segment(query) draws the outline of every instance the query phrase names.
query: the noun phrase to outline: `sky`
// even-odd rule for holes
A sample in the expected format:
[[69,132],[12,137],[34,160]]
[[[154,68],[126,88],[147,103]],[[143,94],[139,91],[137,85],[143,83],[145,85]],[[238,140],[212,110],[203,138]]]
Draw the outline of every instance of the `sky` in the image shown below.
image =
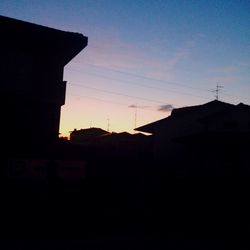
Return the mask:
[[66,137],[73,129],[97,127],[116,132],[127,131],[134,134],[134,128],[169,116],[173,108],[202,104],[214,100],[216,85],[223,86],[219,92],[219,100],[235,104],[242,102],[250,105],[250,0],[119,0],[14,0],[0,0],[0,15],[6,16],[62,30],[81,33],[88,37],[88,46],[83,50],[70,62],[65,67],[63,80],[67,81],[66,100],[61,112],[60,133]]

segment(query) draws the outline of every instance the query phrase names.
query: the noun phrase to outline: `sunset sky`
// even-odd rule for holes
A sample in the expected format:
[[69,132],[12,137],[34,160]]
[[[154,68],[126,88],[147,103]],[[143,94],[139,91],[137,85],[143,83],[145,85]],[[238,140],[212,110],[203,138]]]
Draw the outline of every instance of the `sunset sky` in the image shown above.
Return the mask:
[[75,128],[99,127],[117,132],[124,131],[132,132],[135,127],[169,116],[171,108],[202,104],[215,99],[215,93],[211,91],[219,84],[223,86],[219,96],[220,100],[236,104],[240,102],[250,104],[250,0],[215,0],[87,0],[49,0],[34,1],[30,0],[0,0],[0,15],[6,16],[63,30],[82,33],[89,38],[88,46],[65,67],[64,78],[68,83],[65,104],[62,108],[60,132],[64,135]]

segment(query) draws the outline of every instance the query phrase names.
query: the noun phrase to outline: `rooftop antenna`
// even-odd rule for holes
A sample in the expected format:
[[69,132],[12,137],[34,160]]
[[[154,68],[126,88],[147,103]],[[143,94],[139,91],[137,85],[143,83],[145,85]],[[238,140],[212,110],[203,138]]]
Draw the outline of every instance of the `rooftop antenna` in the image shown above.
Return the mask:
[[135,124],[135,129],[137,125],[137,103],[135,106],[135,122],[134,120]]
[[134,118],[134,130],[136,128],[137,124],[137,108],[138,108],[137,104],[133,104],[128,107],[130,108],[134,108],[135,109]]
[[134,108],[135,109],[134,122],[134,126],[136,129],[137,125],[137,120],[138,116],[137,111],[138,113],[138,108],[145,109],[146,108],[150,108],[150,106],[142,106],[135,104],[133,104],[128,107],[130,108]]
[[219,100],[219,92],[222,90],[223,86],[218,84],[216,85],[216,89],[212,90],[212,92],[215,92],[215,96],[216,100]]
[[108,117],[107,122],[107,130],[109,133],[110,125],[110,119]]

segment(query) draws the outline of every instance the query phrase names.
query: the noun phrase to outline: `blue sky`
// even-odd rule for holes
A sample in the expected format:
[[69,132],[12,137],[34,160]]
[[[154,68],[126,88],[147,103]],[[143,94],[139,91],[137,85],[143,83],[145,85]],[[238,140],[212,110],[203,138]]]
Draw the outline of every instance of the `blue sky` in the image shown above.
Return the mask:
[[96,0],[44,1],[1,0],[0,5],[0,14],[11,17],[59,29],[82,33],[89,37],[89,45],[74,59],[65,68],[64,80],[68,81],[66,104],[62,109],[61,124],[61,132],[65,134],[75,128],[84,128],[92,126],[107,128],[108,118],[110,122],[110,129],[114,131],[133,131],[133,128],[169,115],[169,109],[158,111],[162,105],[166,107],[179,107],[204,103],[214,99],[214,94],[210,90],[214,89],[217,83],[224,86],[220,96],[221,101],[233,103],[245,102],[250,105],[250,1],[246,0],[205,1],[201,0],[194,1],[190,0],[142,0]]

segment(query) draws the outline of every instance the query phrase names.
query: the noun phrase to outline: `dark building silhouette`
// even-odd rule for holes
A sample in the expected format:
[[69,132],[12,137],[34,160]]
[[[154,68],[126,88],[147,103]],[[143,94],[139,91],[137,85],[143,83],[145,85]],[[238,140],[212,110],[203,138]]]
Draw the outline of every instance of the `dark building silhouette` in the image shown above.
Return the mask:
[[[249,136],[250,125],[249,118],[249,106],[243,104],[235,105],[215,101],[202,105],[173,110],[171,117],[144,126],[137,129],[144,132],[153,133],[151,137],[140,134],[133,135],[126,133],[112,133],[96,128],[71,132],[71,140],[58,143],[43,159],[29,153],[27,158],[21,156],[19,162],[15,154],[21,150],[30,152],[33,147],[35,153],[39,151],[38,144],[47,145],[56,139],[58,135],[60,108],[64,103],[66,82],[63,81],[63,67],[87,45],[87,38],[79,34],[61,31],[0,16],[1,84],[0,100],[3,112],[1,122],[3,151],[14,155],[8,155],[18,176],[22,177],[37,169],[43,176],[47,176],[49,182],[40,182],[36,179],[22,182],[8,181],[1,186],[1,212],[2,240],[3,249],[166,249],[224,249],[224,241],[232,247],[231,239],[235,239],[235,249],[246,249],[249,229],[248,217],[249,211],[247,204],[249,177],[245,183],[241,181],[225,187],[225,182],[218,185],[210,181],[208,186],[195,185],[190,182],[169,181],[159,178],[151,178],[155,165],[151,161],[150,152],[152,137],[154,140],[155,154],[169,164],[171,155],[178,151],[174,161],[181,158],[187,164],[187,155],[195,154],[197,160],[203,160],[199,167],[204,167],[205,151],[210,155],[218,150],[234,157],[233,164],[239,166],[239,156],[243,163],[249,164]],[[60,175],[72,178],[85,169],[86,162],[88,182],[61,182],[55,179]],[[92,147],[78,144],[78,139],[95,142],[100,148],[99,152]],[[221,159],[215,154],[210,165],[215,164]],[[147,165],[149,174],[144,176]],[[183,154],[184,148],[191,154]],[[77,160],[84,163],[82,169]],[[23,172],[26,163],[28,170]]]
[[94,141],[98,138],[103,135],[109,134],[109,132],[104,130],[100,128],[88,128],[86,129],[78,129],[80,130],[74,129],[74,130],[70,132],[70,141],[72,142],[86,144],[93,144]]
[[111,133],[99,128],[88,128],[86,129],[73,130],[70,135],[70,140],[69,142],[72,146],[81,148],[82,155],[84,155],[87,162],[87,176],[98,176],[107,177],[116,176],[143,175],[143,171],[145,172],[146,167],[151,159],[151,137],[140,133],[132,134],[125,132],[118,133],[114,132]]
[[117,151],[121,153],[129,154],[133,152],[137,152],[141,151],[145,153],[149,151],[150,151],[151,147],[150,140],[152,138],[141,133],[131,134],[127,132],[116,133],[112,132],[114,133],[107,134],[100,137],[100,143],[101,145],[105,145],[105,147],[110,148],[114,151]]
[[151,149],[151,140],[150,136],[147,136],[141,133],[131,134],[127,132],[123,132],[119,133],[113,132],[111,133],[100,128],[89,128],[85,129],[78,129],[80,130],[74,129],[70,134],[70,142],[88,146],[94,146],[102,149],[103,150],[108,150],[113,153],[117,152],[122,153],[128,153],[134,151],[141,150],[139,151],[147,150],[147,151]]
[[21,145],[28,145],[32,148],[36,146],[49,144],[58,138],[61,106],[64,105],[65,99],[66,82],[63,79],[63,72],[64,66],[72,60],[81,50],[87,46],[87,38],[81,34],[62,31],[51,28],[6,17],[0,15],[0,48],[1,60],[0,64],[1,80],[0,100],[2,108],[2,120],[1,125],[2,141],[9,144],[9,151]]
[[194,167],[194,172],[196,175],[200,171],[204,171],[205,174],[213,169],[213,171],[218,171],[227,172],[233,174],[241,168],[241,171],[245,171],[249,172],[249,162],[247,158],[249,148],[249,142],[250,128],[249,124],[250,118],[250,106],[241,103],[237,105],[234,105],[216,100],[200,105],[174,109],[169,117],[163,119],[143,126],[135,129],[136,130],[153,134],[153,148],[155,161],[166,167],[178,169],[183,172]]

